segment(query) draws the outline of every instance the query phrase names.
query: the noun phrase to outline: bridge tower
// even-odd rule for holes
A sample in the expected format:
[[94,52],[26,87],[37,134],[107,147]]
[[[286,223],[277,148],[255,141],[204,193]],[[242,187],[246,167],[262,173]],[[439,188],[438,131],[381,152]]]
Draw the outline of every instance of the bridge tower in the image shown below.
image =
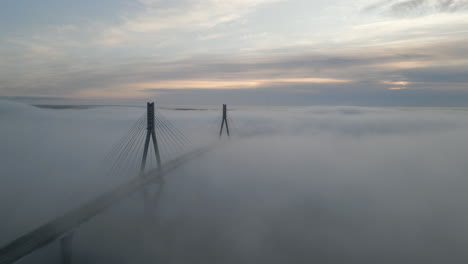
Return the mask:
[[60,239],[60,243],[61,255],[62,264],[71,264],[72,262],[72,246],[73,232],[67,234]]
[[148,101],[147,106],[147,129],[146,138],[145,142],[143,155],[140,169],[141,175],[144,173],[144,170],[146,166],[147,156],[148,153],[150,140],[152,139],[154,149],[158,168],[161,168],[161,161],[160,154],[157,141],[155,127],[155,110],[154,106],[155,106],[154,102],[150,103]]
[[[161,158],[158,146],[158,143],[156,135],[155,118],[155,104],[153,101],[152,103],[148,102],[147,105],[147,128],[146,137],[142,159],[140,169],[140,176],[144,175],[144,171],[145,171],[148,153],[150,146],[150,142],[152,139],[153,147],[154,151],[158,168],[161,169]],[[164,179],[160,181],[157,192],[150,196],[149,190],[145,187],[142,188],[142,192],[144,201],[144,206],[146,215],[149,219],[156,220],[155,213],[156,208],[163,189]]]
[[223,114],[219,136],[221,139],[222,135],[224,126],[225,124],[227,136],[230,137],[229,127],[227,117],[227,105],[225,104],[223,104]]

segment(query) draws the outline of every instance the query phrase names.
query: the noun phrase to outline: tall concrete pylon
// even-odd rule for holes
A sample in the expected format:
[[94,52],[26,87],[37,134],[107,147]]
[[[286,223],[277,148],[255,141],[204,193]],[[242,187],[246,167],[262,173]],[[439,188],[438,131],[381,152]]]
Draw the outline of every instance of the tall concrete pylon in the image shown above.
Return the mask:
[[230,134],[229,127],[227,119],[227,105],[225,104],[223,104],[223,116],[221,124],[220,133],[219,131],[219,136],[221,139],[222,135],[224,126],[224,124],[226,128],[226,132],[229,138]]
[[154,106],[155,106],[154,102],[150,103],[148,101],[147,106],[147,130],[145,143],[144,147],[144,151],[141,164],[140,171],[142,175],[146,166],[147,157],[149,146],[150,140],[152,139],[158,168],[161,168],[161,161],[160,154],[158,146],[158,142],[156,137],[155,124],[155,113]]
[[71,264],[72,262],[72,246],[73,232],[67,234],[60,239],[61,257],[61,263],[64,264]]
[[[160,152],[158,147],[158,143],[156,135],[155,118],[155,102],[149,103],[148,101],[147,106],[147,130],[146,137],[142,159],[140,169],[140,176],[144,175],[144,171],[145,171],[148,153],[150,145],[150,141],[152,140],[153,146],[154,151],[158,168],[160,170],[162,165],[161,161]],[[152,197],[151,197],[146,187],[143,187],[142,191],[144,202],[145,211],[148,217],[155,218],[154,215],[155,209],[162,192],[164,182],[162,178],[157,191]]]

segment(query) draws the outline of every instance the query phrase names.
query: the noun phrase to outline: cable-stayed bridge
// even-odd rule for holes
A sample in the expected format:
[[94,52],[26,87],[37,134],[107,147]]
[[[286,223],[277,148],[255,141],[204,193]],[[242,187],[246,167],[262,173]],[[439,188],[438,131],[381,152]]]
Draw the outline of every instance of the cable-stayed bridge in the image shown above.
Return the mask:
[[[18,238],[0,249],[0,264],[13,263],[33,252],[53,242],[58,240],[60,244],[62,263],[67,264],[72,263],[72,246],[73,234],[77,229],[81,225],[120,201],[137,192],[141,192],[145,206],[145,211],[148,217],[157,217],[157,204],[164,188],[165,176],[187,162],[213,149],[217,143],[201,147],[194,147],[190,140],[155,108],[154,103],[148,103],[146,113],[138,119],[128,132],[111,150],[105,157],[105,162],[111,165],[108,174],[117,175],[125,175],[129,180],[86,203]],[[219,134],[220,139],[225,131],[228,137],[230,134],[227,111],[227,106],[223,104],[223,109]],[[147,186],[152,184],[157,184],[157,190],[152,194]]]

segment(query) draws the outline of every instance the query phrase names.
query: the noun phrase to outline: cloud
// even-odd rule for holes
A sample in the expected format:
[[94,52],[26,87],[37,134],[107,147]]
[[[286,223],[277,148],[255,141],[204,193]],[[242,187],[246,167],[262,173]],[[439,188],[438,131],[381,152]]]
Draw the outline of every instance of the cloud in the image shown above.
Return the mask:
[[[283,263],[288,260],[297,263],[325,262],[332,263],[374,263],[377,258],[393,263],[463,262],[466,257],[464,250],[468,235],[464,227],[468,216],[466,205],[466,167],[468,122],[465,109],[354,107],[334,106],[330,107],[276,108],[230,108],[234,137],[213,152],[189,163],[168,176],[160,207],[161,226],[145,221],[140,195],[135,195],[75,230],[73,260],[79,263],[149,263],[153,262],[176,263],[198,262],[209,263]],[[48,110],[7,102],[0,102],[0,117],[4,129],[0,130],[2,166],[0,209],[4,212],[0,234],[2,244],[117,184],[127,178],[107,177],[90,173],[107,150],[128,128],[142,112],[143,108],[102,107],[83,110]],[[187,135],[216,141],[217,124],[213,123],[220,114],[220,109],[203,111],[160,110]],[[57,257],[57,247],[51,245],[23,259],[23,263],[48,263]]]
[[405,0],[399,1],[396,0],[392,1],[382,1],[366,6],[363,10],[366,12],[380,12],[394,16],[400,17],[409,16],[415,16],[413,17],[421,16],[438,13],[447,13],[462,12],[468,10],[468,1],[464,0]]
[[408,1],[400,2],[392,5],[391,8],[391,13],[393,14],[397,14],[402,15],[400,14],[405,14],[413,12],[418,9],[420,9],[422,5],[427,1],[424,0],[410,0]]
[[371,4],[365,6],[362,10],[362,11],[367,12],[372,12],[378,10],[382,8],[387,7],[396,1],[398,0],[380,0],[382,1],[375,2]]
[[[311,104],[329,104],[333,102],[340,104],[375,105],[379,103],[387,105],[391,97],[395,100],[393,105],[410,105],[413,99],[415,105],[420,105],[422,101],[417,98],[425,98],[428,105],[437,105],[436,96],[446,93],[443,98],[453,98],[451,105],[464,105],[463,101],[456,98],[465,98],[466,88],[466,40],[442,42],[430,45],[408,46],[390,49],[386,48],[375,48],[364,52],[359,49],[350,49],[336,54],[333,49],[319,53],[314,52],[282,50],[266,53],[252,53],[242,56],[202,55],[173,59],[157,57],[115,60],[111,63],[105,63],[93,60],[71,68],[57,62],[47,67],[43,66],[41,73],[19,76],[17,81],[4,82],[2,86],[3,96],[11,96],[20,94],[39,97],[75,97],[79,99],[100,99],[112,104],[112,100],[133,100],[156,96],[168,104],[209,104],[227,99],[236,104],[294,104],[294,99],[298,105]],[[404,86],[408,91],[399,95],[386,93],[387,89]],[[4,73],[4,80],[10,80],[10,74]],[[438,105],[448,105],[445,100]],[[251,91],[236,91],[243,88]],[[186,94],[178,99],[177,94]]]
[[153,34],[169,30],[173,31],[186,32],[203,29],[209,29],[217,26],[221,24],[230,23],[240,20],[259,6],[270,3],[280,1],[278,0],[257,0],[253,1],[239,0],[230,1],[220,0],[214,0],[196,1],[185,0],[181,1],[171,1],[171,3],[159,1],[140,1],[143,6],[142,11],[135,15],[124,18],[124,22],[119,26],[110,28],[101,41],[102,44],[120,44],[136,36],[134,34]]
[[[368,90],[373,93],[401,86],[382,86],[391,83],[407,83],[406,89],[421,89],[459,91],[466,89],[463,76],[467,64],[465,35],[468,25],[464,12],[433,12],[423,16],[394,17],[379,15],[393,8],[416,12],[428,5],[444,10],[463,10],[463,1],[395,1],[379,2],[368,8],[378,16],[366,15],[357,16],[353,13],[359,6],[337,1],[325,8],[320,3],[317,10],[323,15],[317,17],[304,11],[312,4],[303,0],[295,4],[279,1],[198,1],[181,0],[177,1],[139,1],[126,12],[122,11],[110,22],[95,18],[86,23],[73,25],[65,23],[49,26],[30,34],[9,34],[1,48],[0,96],[52,97],[106,100],[144,99],[150,89],[236,89],[261,89],[268,88],[283,89],[281,95],[308,89],[304,84],[309,84],[309,93],[331,87],[323,82],[333,82],[347,95],[347,89],[356,89],[356,95]],[[274,19],[274,14],[298,13],[297,19]],[[345,23],[335,17],[349,17],[345,14],[354,14]],[[346,100],[352,103],[356,96],[352,96]],[[347,86],[340,86],[337,82],[346,82]],[[421,76],[431,76],[425,82]],[[291,98],[302,94],[289,94]]]

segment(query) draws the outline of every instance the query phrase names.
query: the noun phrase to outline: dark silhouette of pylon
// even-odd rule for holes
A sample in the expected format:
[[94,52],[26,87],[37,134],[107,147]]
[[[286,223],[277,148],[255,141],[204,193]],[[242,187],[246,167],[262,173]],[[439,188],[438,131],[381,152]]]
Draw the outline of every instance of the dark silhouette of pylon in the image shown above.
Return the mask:
[[140,170],[141,174],[143,174],[145,169],[150,140],[152,139],[158,168],[162,167],[161,166],[161,161],[160,154],[157,141],[155,127],[155,116],[154,103],[149,103],[148,101],[147,106],[147,130],[145,143],[144,147],[144,151],[141,164]]
[[71,264],[72,262],[72,246],[73,232],[71,233],[66,235],[60,239],[61,254],[62,264]]
[[226,128],[226,132],[228,136],[229,138],[230,136],[229,127],[227,117],[227,105],[225,104],[223,104],[223,116],[221,124],[220,133],[219,131],[219,136],[221,139],[222,135],[224,126],[224,124]]
[[[156,135],[155,120],[155,102],[149,103],[148,101],[147,106],[147,129],[146,138],[145,142],[143,155],[140,168],[140,175],[143,176],[146,167],[147,157],[150,145],[150,140],[152,140],[158,169],[161,169],[161,159]],[[143,188],[142,190],[144,201],[145,210],[148,216],[154,219],[154,210],[150,209],[157,207],[157,204],[162,191],[164,181],[161,179],[158,190],[151,199],[149,194],[147,188]],[[151,201],[153,201],[156,203],[151,207]]]

